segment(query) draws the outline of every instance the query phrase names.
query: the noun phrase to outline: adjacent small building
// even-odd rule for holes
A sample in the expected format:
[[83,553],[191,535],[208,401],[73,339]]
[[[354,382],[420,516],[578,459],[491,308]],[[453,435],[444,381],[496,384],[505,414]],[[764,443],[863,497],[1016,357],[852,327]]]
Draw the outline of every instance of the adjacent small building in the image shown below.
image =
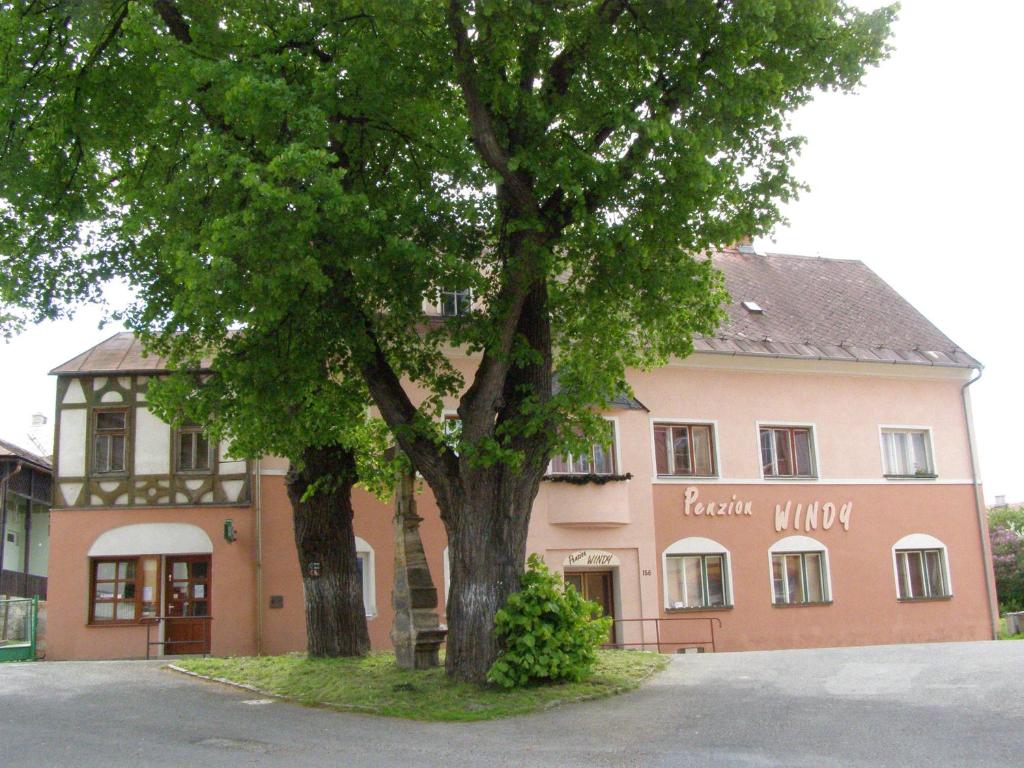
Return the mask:
[[[527,546],[616,620],[611,642],[627,647],[711,651],[992,639],[996,614],[986,526],[972,438],[969,386],[981,366],[860,262],[761,254],[741,246],[713,255],[732,296],[728,320],[715,337],[697,339],[693,355],[652,371],[631,372],[632,397],[619,399],[605,413],[613,438],[579,456],[555,457],[534,505]],[[147,385],[167,369],[163,360],[145,355],[131,334],[118,334],[57,368],[56,479],[49,599],[48,658],[131,658],[154,652],[248,654],[303,650],[305,637],[302,589],[284,480],[287,463],[276,457],[237,461],[195,425],[175,429],[158,419],[147,406]],[[389,645],[393,553],[391,507],[356,489],[355,521],[363,594],[374,648]],[[426,559],[444,602],[448,570],[445,531],[428,488],[418,499]],[[451,362],[470,380],[479,360],[453,353]],[[431,308],[438,321],[459,311],[457,300]]]
[[0,540],[2,547],[0,578],[0,596],[13,597],[37,597],[46,600],[49,551],[50,511],[52,496],[52,467],[46,459],[9,442],[0,440]]

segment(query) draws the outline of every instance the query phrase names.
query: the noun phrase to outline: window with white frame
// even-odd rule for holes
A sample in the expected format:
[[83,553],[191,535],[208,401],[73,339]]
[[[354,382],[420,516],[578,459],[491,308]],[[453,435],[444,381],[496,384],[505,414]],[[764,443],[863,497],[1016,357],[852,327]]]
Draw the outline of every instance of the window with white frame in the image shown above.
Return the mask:
[[375,565],[374,550],[365,540],[355,536],[359,580],[363,596],[364,610],[367,617],[374,617],[377,613],[375,599]]
[[925,534],[913,534],[902,539],[893,546],[897,592],[899,600],[939,599],[951,596],[948,571],[946,548],[941,541]]
[[548,468],[548,474],[554,475],[585,474],[612,475],[616,474],[615,449],[615,432],[613,422],[607,421],[609,439],[607,443],[598,443],[592,444],[587,452],[576,454],[568,454],[552,458]]
[[443,288],[440,292],[440,306],[442,316],[449,317],[468,314],[471,310],[473,301],[473,293],[472,289],[451,289]]
[[883,428],[881,432],[884,475],[891,477],[934,477],[935,473],[932,455],[929,430],[924,429]]
[[675,542],[663,552],[663,565],[666,608],[671,610],[728,607],[732,605],[729,553],[722,545],[713,540],[702,537],[688,537]]
[[805,536],[792,536],[775,543],[770,550],[771,573],[774,605],[821,604],[831,602],[827,552],[824,546],[815,540]]
[[761,426],[759,430],[763,477],[816,477],[816,468],[814,462],[813,438],[811,428],[806,426]]
[[656,471],[659,477],[687,476],[712,477],[716,475],[713,428],[708,424],[654,423],[653,430]]

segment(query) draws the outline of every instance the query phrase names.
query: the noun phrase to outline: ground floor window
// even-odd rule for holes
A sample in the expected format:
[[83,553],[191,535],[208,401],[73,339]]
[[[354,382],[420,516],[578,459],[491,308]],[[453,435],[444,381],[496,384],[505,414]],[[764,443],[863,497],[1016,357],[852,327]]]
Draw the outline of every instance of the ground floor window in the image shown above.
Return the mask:
[[831,594],[827,550],[824,545],[812,538],[798,535],[787,537],[776,542],[769,550],[773,597],[773,603],[777,605],[794,605],[831,603]]
[[728,550],[716,541],[703,537],[687,537],[674,542],[663,552],[664,596],[666,609],[691,609],[728,607],[732,605],[730,562]]
[[899,594],[900,599],[935,598],[948,596],[942,550],[937,549],[927,550],[898,550],[896,554]]
[[668,603],[671,608],[688,608],[721,607],[726,605],[725,554],[693,554],[691,555],[671,555],[667,557]]
[[898,599],[903,600],[936,599],[950,597],[952,593],[946,548],[942,541],[923,532],[906,535],[893,545],[894,566]]
[[373,617],[377,615],[375,600],[375,566],[373,549],[363,538],[355,537],[359,581],[363,596],[364,610],[367,617]]
[[820,603],[828,601],[825,577],[824,556],[822,552],[804,552],[800,553],[777,553],[772,555],[774,602],[780,604]]
[[159,557],[133,557],[113,559],[95,559],[91,561],[91,588],[90,621],[94,623],[121,622],[135,622],[143,619],[156,617],[159,613]]

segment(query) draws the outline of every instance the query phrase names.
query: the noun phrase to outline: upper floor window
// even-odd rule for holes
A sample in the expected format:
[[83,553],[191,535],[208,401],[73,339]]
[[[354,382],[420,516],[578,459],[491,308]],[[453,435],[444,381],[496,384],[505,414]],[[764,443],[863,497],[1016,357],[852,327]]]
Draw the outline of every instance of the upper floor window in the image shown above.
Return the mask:
[[95,411],[93,455],[93,470],[97,473],[115,473],[124,472],[126,468],[127,436],[127,410],[121,409]]
[[206,472],[210,470],[211,462],[209,438],[198,425],[189,423],[179,429],[177,435],[177,470],[185,472]]
[[710,477],[716,474],[714,459],[713,434],[711,424],[671,424],[655,423],[654,428],[655,464],[658,476],[693,476]]
[[929,430],[924,429],[885,429],[881,430],[884,475],[895,477],[933,477],[935,474],[931,451]]
[[810,427],[761,426],[760,431],[760,443],[763,477],[816,477],[816,472],[813,459],[813,441]]
[[448,317],[468,314],[471,310],[473,299],[473,293],[472,289],[442,289],[440,292],[440,303],[442,316]]
[[596,443],[592,445],[586,453],[570,454],[554,457],[550,462],[548,470],[549,474],[588,474],[611,475],[616,474],[614,430],[610,429],[609,442],[604,444]]

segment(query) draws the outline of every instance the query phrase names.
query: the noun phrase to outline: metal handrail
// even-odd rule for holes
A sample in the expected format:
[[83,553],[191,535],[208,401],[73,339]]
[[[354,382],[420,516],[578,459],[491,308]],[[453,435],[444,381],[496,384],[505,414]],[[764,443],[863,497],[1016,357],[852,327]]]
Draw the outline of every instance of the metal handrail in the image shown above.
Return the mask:
[[[679,646],[699,646],[703,647],[710,646],[711,652],[715,652],[715,623],[721,629],[722,625],[721,618],[702,616],[700,617],[660,617],[625,619],[613,618],[613,624],[636,622],[654,622],[655,630],[655,644],[659,653],[663,644],[667,644]],[[707,622],[710,633],[710,640],[679,641],[661,641],[661,622]],[[635,646],[645,647],[651,645],[651,641],[645,642],[623,643],[607,643],[606,647],[624,648]],[[640,630],[643,630],[643,623]]]
[[[163,646],[166,653],[168,646],[176,645],[195,644],[196,640],[179,640],[175,641],[163,640],[151,640],[151,629],[168,619],[177,621],[201,621],[204,627],[202,642],[205,648],[210,648],[210,622],[214,618],[210,616],[156,616],[154,617],[147,617],[141,621],[146,625],[146,660],[152,659],[150,650],[152,646]],[[208,652],[202,655],[209,655]]]

